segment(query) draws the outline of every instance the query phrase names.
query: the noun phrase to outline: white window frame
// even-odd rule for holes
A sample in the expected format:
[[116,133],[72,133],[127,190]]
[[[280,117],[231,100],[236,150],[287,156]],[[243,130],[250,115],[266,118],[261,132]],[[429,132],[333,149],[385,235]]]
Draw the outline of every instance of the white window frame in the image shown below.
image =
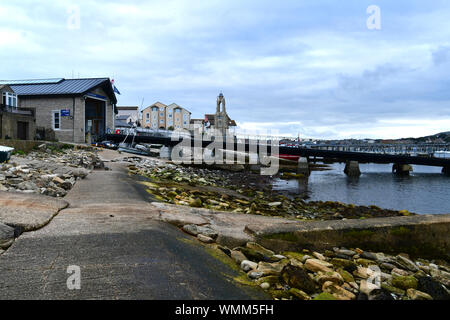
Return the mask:
[[[15,108],[17,109],[18,105],[18,99],[16,94],[14,93],[7,92],[3,92],[2,96],[2,100],[1,103],[3,103],[3,99],[5,101],[5,105],[10,107]],[[12,104],[9,104],[9,101],[11,98]]]
[[[51,116],[52,122],[52,128],[54,131],[58,131],[61,130],[61,123],[62,125],[61,116],[61,110],[52,110],[52,118]],[[55,114],[58,113],[59,117],[59,128],[55,128]]]

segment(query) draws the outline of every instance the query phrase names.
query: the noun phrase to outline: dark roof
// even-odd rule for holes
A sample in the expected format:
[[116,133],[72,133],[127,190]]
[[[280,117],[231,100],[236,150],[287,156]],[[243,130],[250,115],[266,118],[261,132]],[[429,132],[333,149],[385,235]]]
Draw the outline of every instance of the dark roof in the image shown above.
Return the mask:
[[116,119],[114,123],[115,123],[115,127],[120,127],[131,128],[134,126],[130,124],[129,124],[124,121],[123,121]]
[[[86,79],[60,79],[38,80],[18,80],[10,81],[10,87],[18,96],[36,96],[59,95],[82,95],[99,87],[102,87],[109,96],[113,103],[118,103],[109,78],[88,78]],[[8,81],[2,81],[2,83],[6,83]]]
[[117,117],[116,115],[116,120],[122,120],[120,121],[126,120],[131,116],[129,115],[118,115]]

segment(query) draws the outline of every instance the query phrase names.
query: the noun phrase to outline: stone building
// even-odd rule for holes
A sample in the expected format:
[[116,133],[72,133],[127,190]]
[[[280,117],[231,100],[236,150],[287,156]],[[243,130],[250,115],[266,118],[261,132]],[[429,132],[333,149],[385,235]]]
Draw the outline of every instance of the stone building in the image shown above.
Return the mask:
[[157,102],[152,105],[142,110],[142,118],[141,125],[143,128],[158,129],[167,129],[171,128],[176,129],[189,129],[190,125],[191,112],[180,106],[174,103],[170,104],[168,106],[160,102]]
[[25,80],[8,81],[10,87],[18,95],[19,108],[33,111],[36,118],[36,125],[38,132],[53,131],[57,140],[66,142],[87,143],[90,136],[93,141],[106,133],[114,131],[114,121],[117,111],[116,107],[117,101],[110,78],[66,79]]
[[205,114],[205,125],[206,131],[213,130],[217,130],[223,135],[228,134],[231,127],[236,127],[236,122],[233,120],[231,120],[226,111],[226,104],[224,95],[221,92],[217,98],[216,113],[214,114]]
[[31,140],[35,139],[36,130],[34,113],[30,110],[23,110],[18,108],[18,100],[17,96],[9,85],[0,85],[0,139],[8,139]]

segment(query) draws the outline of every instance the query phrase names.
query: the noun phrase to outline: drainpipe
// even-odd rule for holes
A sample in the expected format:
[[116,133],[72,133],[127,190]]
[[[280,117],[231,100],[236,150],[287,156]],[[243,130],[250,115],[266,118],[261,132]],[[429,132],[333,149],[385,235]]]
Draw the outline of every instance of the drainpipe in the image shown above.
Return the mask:
[[73,123],[73,128],[72,133],[73,139],[72,137],[72,142],[76,142],[74,141],[75,137],[74,138],[75,134],[75,103],[76,105],[75,101],[75,97],[73,97],[73,111],[72,109],[73,113],[72,117]]

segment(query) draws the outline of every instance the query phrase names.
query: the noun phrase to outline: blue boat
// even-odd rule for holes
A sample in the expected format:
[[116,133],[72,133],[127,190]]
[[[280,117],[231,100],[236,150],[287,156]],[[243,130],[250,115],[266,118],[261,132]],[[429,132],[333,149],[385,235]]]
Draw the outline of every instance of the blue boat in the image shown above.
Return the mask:
[[6,162],[10,159],[11,155],[14,150],[14,148],[6,147],[4,146],[0,146],[0,163]]

